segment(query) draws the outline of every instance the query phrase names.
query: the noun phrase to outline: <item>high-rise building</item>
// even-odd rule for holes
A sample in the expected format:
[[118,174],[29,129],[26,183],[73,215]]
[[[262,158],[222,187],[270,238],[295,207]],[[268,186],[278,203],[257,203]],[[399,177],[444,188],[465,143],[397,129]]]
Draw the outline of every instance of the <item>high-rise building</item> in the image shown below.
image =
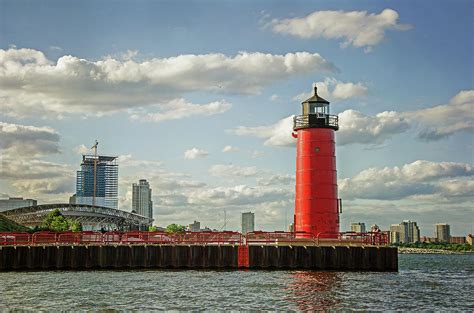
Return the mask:
[[399,224],[395,224],[390,227],[390,243],[413,243],[420,242],[420,231],[418,226],[416,222],[408,220],[404,220]]
[[400,241],[400,225],[398,224],[392,224],[390,227],[390,243],[399,243]]
[[82,204],[108,207],[118,209],[118,165],[116,161],[117,157],[107,156],[83,155],[83,159],[81,165],[81,169],[77,173],[75,201],[76,204]]
[[153,219],[153,209],[152,194],[152,190],[148,182],[144,179],[140,179],[138,184],[134,183],[132,186],[132,210],[136,212],[137,214],[148,217],[148,218]]
[[450,225],[445,223],[439,223],[435,225],[435,237],[437,238],[438,242],[449,242],[450,238]]
[[242,234],[244,234],[244,235],[250,232],[254,232],[255,230],[255,218],[254,213],[250,212],[245,212],[247,213],[242,213],[241,218]]
[[361,233],[365,233],[366,232],[366,228],[365,223],[357,222],[359,223],[351,223],[351,232]]
[[412,243],[419,242],[420,240],[420,232],[419,227],[418,227],[416,222],[408,220],[404,220],[400,225],[400,241],[403,243]]
[[198,221],[194,221],[194,223],[188,225],[188,231],[193,232],[200,232],[201,230],[200,226],[200,222]]
[[23,207],[34,206],[38,205],[37,204],[37,200],[31,199],[24,199],[20,197],[10,197],[7,199],[0,199],[0,212],[4,212],[5,211]]

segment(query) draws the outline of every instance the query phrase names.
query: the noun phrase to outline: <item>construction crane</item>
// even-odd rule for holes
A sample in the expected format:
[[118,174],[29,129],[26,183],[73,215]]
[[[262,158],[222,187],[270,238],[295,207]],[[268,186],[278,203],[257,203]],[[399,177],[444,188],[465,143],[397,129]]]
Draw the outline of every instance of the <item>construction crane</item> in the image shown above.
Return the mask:
[[99,141],[95,140],[95,144],[90,148],[92,150],[93,148],[94,152],[94,158],[93,177],[93,198],[92,205],[95,206],[96,202],[96,175],[97,165],[98,153],[97,155],[98,142]]
[[224,223],[222,227],[221,226],[221,231],[225,231],[226,230],[227,220],[226,210],[224,207]]

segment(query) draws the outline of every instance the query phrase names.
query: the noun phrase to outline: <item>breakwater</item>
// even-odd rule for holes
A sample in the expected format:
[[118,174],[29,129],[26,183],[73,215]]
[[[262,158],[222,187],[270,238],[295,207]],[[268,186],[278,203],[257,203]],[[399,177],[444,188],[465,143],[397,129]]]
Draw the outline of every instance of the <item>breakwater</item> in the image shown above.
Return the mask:
[[[260,246],[214,245],[69,245],[47,245],[45,246],[6,246],[0,247],[0,271],[31,270],[76,270],[99,269],[179,268],[184,269],[227,268],[272,269],[304,269],[350,271],[398,271],[398,258],[397,249],[392,247],[310,246],[280,246],[276,245]],[[242,252],[246,253],[244,262],[242,258]]]

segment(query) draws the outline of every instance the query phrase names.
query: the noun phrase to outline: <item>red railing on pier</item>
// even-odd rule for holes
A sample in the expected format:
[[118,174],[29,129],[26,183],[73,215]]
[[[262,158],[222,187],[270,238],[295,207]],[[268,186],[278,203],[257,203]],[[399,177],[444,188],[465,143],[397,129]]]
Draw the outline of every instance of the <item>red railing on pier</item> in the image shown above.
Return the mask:
[[62,232],[58,233],[52,232],[37,232],[32,234],[26,233],[0,233],[0,245],[48,245],[93,244],[173,244],[200,245],[242,245],[244,241],[241,233],[228,231],[222,232],[187,232],[177,233],[155,232],[144,232],[140,231],[130,232],[107,232],[105,233],[88,231],[82,232]]
[[279,245],[388,245],[388,234],[381,232],[355,233],[351,232],[332,234],[319,234],[315,236],[309,233],[291,232],[251,232],[244,235],[240,233],[227,231],[223,232],[186,232],[176,233],[136,231],[132,232],[108,232],[104,233],[89,231],[81,232],[37,232],[32,234],[26,233],[0,233],[0,245],[72,245],[143,244],[197,245]]

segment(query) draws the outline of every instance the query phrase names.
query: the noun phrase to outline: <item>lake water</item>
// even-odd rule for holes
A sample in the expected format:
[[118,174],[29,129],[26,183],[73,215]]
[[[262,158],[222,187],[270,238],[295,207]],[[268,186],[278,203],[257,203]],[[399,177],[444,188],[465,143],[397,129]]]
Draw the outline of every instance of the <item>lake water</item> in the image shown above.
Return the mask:
[[474,302],[472,294],[474,287],[474,255],[399,255],[399,273],[289,271],[197,271],[193,270],[93,271],[27,272],[14,272],[0,273],[0,312],[6,309],[41,310],[193,310],[348,310],[455,310],[474,311]]

